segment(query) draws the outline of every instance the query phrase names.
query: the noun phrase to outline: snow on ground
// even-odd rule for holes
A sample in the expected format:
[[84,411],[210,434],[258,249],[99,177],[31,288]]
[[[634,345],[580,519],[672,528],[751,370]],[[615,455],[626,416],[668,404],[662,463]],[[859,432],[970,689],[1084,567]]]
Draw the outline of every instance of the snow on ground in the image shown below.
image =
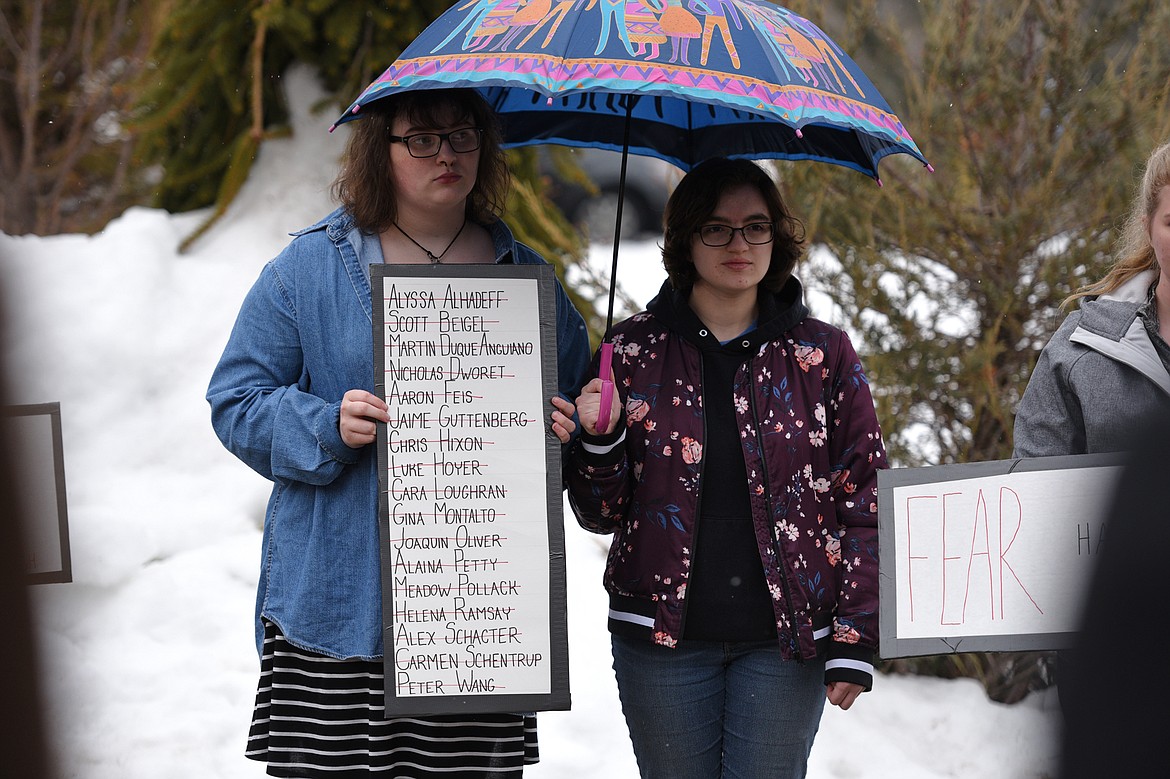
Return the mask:
[[[295,71],[286,79],[294,102],[295,136],[266,143],[249,181],[225,219],[183,256],[176,249],[204,215],[133,208],[96,236],[0,237],[1,277],[10,317],[3,346],[14,403],[61,402],[74,582],[34,587],[51,733],[63,776],[84,779],[262,777],[263,768],[242,756],[258,668],[253,642],[252,613],[267,483],[224,451],[211,431],[203,393],[242,299],[263,264],[285,244],[288,232],[314,222],[331,208],[327,191],[344,138],[325,132],[332,117],[307,114],[319,91],[311,78]],[[828,779],[1037,779],[1056,775],[1056,700],[1049,691],[1011,707],[990,702],[974,681],[884,677],[849,712],[828,708],[812,755],[810,776]],[[600,582],[605,552],[596,538],[576,527],[566,507],[572,711],[540,715],[541,762],[525,775],[563,779],[617,779],[637,776],[609,665],[606,606]],[[645,303],[663,276],[653,240],[624,246],[622,276],[635,299]],[[608,258],[611,247],[594,247]]]

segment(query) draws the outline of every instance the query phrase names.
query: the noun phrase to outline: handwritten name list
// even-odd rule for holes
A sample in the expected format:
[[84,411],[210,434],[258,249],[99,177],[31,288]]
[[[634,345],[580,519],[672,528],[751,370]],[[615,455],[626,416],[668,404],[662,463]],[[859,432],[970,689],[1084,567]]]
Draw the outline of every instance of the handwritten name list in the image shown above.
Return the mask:
[[391,418],[385,429],[384,474],[388,550],[383,549],[387,602],[387,686],[397,698],[482,695],[536,695],[550,692],[550,602],[545,400],[543,388],[537,280],[533,279],[393,276],[383,279],[384,396]]

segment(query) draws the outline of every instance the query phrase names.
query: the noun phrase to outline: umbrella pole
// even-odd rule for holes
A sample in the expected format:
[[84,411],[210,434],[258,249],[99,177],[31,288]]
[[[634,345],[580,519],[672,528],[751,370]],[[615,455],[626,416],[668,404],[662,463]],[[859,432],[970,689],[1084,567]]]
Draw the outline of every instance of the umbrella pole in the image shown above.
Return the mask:
[[608,341],[610,330],[612,326],[616,291],[616,279],[624,201],[625,183],[626,179],[632,108],[635,98],[631,95],[625,95],[626,112],[621,163],[620,167],[618,197],[609,288],[608,306],[606,327],[603,340]]
[[613,347],[609,340],[610,331],[612,327],[616,285],[616,279],[627,167],[632,107],[635,97],[626,95],[626,119],[623,134],[623,145],[620,172],[617,210],[609,288],[609,296],[606,328],[600,350],[599,377],[602,381],[598,419],[596,423],[599,431],[606,431],[609,425],[614,384],[610,378]]

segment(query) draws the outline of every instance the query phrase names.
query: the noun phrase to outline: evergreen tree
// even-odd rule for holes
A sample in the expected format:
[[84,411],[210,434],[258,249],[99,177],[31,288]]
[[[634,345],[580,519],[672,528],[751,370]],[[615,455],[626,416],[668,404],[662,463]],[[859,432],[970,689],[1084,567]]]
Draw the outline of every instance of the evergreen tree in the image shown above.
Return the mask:
[[246,180],[259,146],[266,139],[287,133],[287,107],[280,80],[288,65],[298,61],[312,65],[340,107],[320,106],[321,110],[340,112],[385,67],[423,27],[444,9],[443,0],[398,0],[369,4],[329,0],[211,0],[175,6],[153,47],[153,67],[144,82],[139,104],[143,116],[133,129],[142,135],[144,158],[161,165],[163,173],[153,196],[157,206],[178,212],[215,205],[211,221],[221,215]]
[[[1155,0],[984,0],[942,0],[929,4],[890,1],[834,2],[835,14],[823,14],[819,4],[794,0],[793,9],[824,19],[824,29],[862,64],[937,170],[932,175],[901,154],[881,162],[882,188],[852,172],[822,165],[780,164],[780,172],[796,212],[805,217],[811,244],[822,248],[801,272],[814,291],[827,292],[836,307],[832,316],[859,340],[894,464],[904,467],[1010,458],[1014,412],[1040,350],[1059,324],[1061,302],[1073,289],[1102,276],[1146,155],[1170,134],[1170,45],[1170,6]],[[967,654],[886,662],[886,670],[977,677],[995,700],[1013,702],[1049,683],[1046,653]]]
[[868,0],[850,3],[827,32],[860,60],[936,169],[931,175],[905,155],[888,157],[881,163],[882,188],[853,173],[828,166],[782,164],[782,176],[799,213],[805,216],[811,243],[826,248],[803,272],[815,289],[828,291],[848,329],[862,342],[893,460],[903,466],[1009,458],[1014,411],[1039,352],[1059,322],[1059,303],[1075,288],[1102,275],[1144,158],[1170,131],[1170,50],[1165,41],[1170,25],[1170,7],[1155,1],[946,0],[926,6]]

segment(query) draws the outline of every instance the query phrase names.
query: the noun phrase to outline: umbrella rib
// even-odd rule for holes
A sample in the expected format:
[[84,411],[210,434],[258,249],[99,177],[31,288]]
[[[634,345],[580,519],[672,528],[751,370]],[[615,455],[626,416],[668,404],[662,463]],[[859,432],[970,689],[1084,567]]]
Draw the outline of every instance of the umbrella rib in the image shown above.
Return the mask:
[[694,137],[695,139],[693,115],[693,105],[690,101],[686,101],[687,132],[688,155],[691,160],[697,162],[695,158]]

